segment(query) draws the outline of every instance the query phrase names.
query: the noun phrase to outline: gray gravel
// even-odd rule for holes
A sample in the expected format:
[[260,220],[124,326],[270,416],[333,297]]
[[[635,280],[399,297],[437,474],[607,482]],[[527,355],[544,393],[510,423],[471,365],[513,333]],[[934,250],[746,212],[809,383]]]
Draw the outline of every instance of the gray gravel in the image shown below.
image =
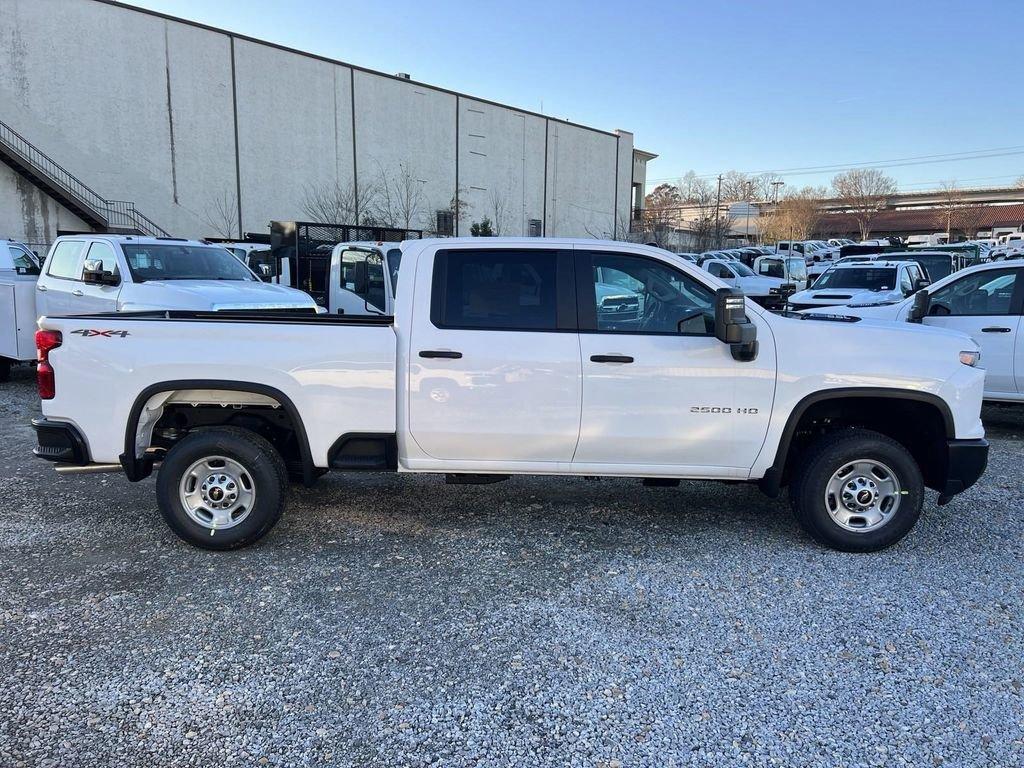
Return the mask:
[[155,508],[152,479],[133,485],[117,475],[61,478],[29,454],[34,438],[27,419],[38,409],[29,369],[0,390],[0,766],[366,765],[721,766],[1023,765],[1024,761],[1024,646],[1022,642],[1024,409],[987,411],[994,448],[989,472],[978,487],[941,509],[930,498],[922,522],[902,545],[881,554],[856,556],[822,550],[803,536],[782,503],[769,501],[748,487],[695,483],[676,489],[641,488],[637,482],[529,479],[482,487],[446,486],[438,479],[382,475],[328,476],[313,490],[297,490],[284,520],[260,546],[221,555],[190,549],[167,532]]

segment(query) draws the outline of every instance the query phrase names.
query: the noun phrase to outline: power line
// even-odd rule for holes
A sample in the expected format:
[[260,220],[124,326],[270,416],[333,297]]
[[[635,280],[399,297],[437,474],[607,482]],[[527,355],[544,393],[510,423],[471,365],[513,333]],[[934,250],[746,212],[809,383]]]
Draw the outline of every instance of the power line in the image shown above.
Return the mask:
[[[986,159],[1020,155],[1024,155],[1024,144],[1015,146],[932,155],[914,156],[873,161],[861,161],[845,164],[836,164],[775,169],[744,173],[752,176],[771,174],[782,176],[805,175],[842,171],[865,167],[877,167],[881,168],[902,167],[970,160]],[[677,180],[680,176],[649,179],[648,183]],[[701,179],[715,179],[717,174],[696,175]]]

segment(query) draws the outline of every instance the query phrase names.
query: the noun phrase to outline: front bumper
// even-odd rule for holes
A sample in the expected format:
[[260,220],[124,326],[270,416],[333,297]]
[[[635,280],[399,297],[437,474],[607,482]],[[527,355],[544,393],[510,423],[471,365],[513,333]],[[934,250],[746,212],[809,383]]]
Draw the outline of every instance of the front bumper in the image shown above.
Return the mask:
[[940,494],[939,503],[943,504],[949,501],[953,496],[962,492],[974,485],[986,469],[990,444],[984,439],[973,439],[971,440],[948,440],[946,451],[947,460],[945,476],[939,489]]
[[90,463],[87,445],[76,427],[70,423],[52,421],[44,418],[32,419],[32,425],[36,431],[38,446],[31,451],[37,457],[48,461],[66,464],[85,465]]

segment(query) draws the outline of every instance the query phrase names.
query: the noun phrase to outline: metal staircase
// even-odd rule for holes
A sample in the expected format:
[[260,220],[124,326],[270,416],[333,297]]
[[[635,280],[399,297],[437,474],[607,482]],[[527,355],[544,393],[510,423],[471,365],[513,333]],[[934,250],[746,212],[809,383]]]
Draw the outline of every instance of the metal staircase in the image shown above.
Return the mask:
[[107,200],[78,179],[5,123],[0,120],[0,159],[71,211],[89,225],[100,231],[117,232],[164,237],[171,235],[135,209],[134,203],[127,201]]

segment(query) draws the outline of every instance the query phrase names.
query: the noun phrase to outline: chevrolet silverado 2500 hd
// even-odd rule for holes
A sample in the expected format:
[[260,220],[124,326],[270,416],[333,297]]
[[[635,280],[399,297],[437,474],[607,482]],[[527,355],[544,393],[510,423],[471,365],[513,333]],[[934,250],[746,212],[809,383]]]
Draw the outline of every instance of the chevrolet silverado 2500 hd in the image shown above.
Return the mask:
[[[252,313],[159,312],[42,318],[37,336],[39,385],[44,417],[36,421],[39,457],[64,464],[64,471],[123,471],[134,482],[159,469],[155,491],[163,517],[180,537],[199,546],[222,550],[251,543],[268,532],[282,514],[289,476],[309,483],[327,469],[445,473],[452,482],[488,482],[519,474],[635,477],[662,486],[683,479],[755,481],[773,497],[786,485],[799,523],[818,541],[843,550],[872,551],[901,540],[921,514],[925,487],[938,490],[940,504],[972,485],[985,469],[988,448],[979,416],[983,386],[976,344],[963,334],[908,324],[771,314],[690,262],[654,247],[589,240],[471,238],[404,242],[394,317],[340,315],[268,317]],[[629,288],[631,309],[601,302],[608,284]]]

